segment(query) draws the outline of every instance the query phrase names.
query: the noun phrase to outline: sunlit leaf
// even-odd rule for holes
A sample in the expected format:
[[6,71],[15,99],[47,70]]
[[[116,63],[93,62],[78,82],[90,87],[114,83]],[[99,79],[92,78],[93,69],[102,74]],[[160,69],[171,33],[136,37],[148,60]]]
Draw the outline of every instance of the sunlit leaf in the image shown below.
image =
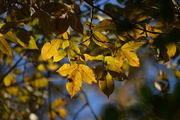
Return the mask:
[[92,82],[96,83],[95,75],[94,74],[92,70],[92,68],[91,70],[88,66],[80,64],[79,67],[80,73],[81,71],[82,78],[84,81],[90,84],[94,83]]
[[44,61],[45,61],[49,59],[54,55],[55,55],[58,49],[60,44],[60,40],[58,39],[53,39],[49,42],[46,42],[43,46],[41,50],[41,54]]
[[52,110],[48,113],[48,118],[51,119],[55,119],[56,117],[56,112]]
[[8,42],[4,39],[0,37],[0,50],[6,54],[12,57],[13,57],[13,55],[11,47]]
[[82,85],[82,77],[80,72],[78,71],[80,70],[74,70],[68,77],[68,81],[70,82],[66,83],[66,88],[71,97],[71,99],[74,95],[78,94],[77,93],[80,89]]
[[123,51],[123,53],[127,60],[130,65],[135,67],[139,67],[140,65],[139,59],[136,54],[137,53],[131,52],[127,52]]
[[54,54],[53,58],[53,62],[57,62],[61,60],[66,56],[66,52],[63,50],[59,50]]
[[102,47],[107,48],[109,47],[109,42],[106,36],[103,34],[99,32],[95,31],[93,31],[93,41],[98,45]]
[[170,44],[166,44],[165,46],[167,49],[167,53],[169,57],[170,58],[174,56],[176,52],[176,44],[174,43],[168,43]]
[[44,64],[39,64],[37,67],[37,69],[41,72],[48,70],[47,69]]
[[107,74],[103,80],[99,80],[99,84],[98,82],[100,88],[103,92],[106,96],[107,95],[108,98],[112,93],[114,90],[114,82],[111,75],[108,73]]
[[57,70],[58,73],[63,76],[66,76],[70,74],[76,69],[77,69],[78,65],[77,64],[73,65],[67,64],[65,64]]
[[155,27],[157,26],[152,26],[148,24],[146,24],[146,30],[150,31],[152,32],[147,32],[147,35],[152,38],[156,38],[159,34],[150,33],[153,32],[161,33],[163,32]]

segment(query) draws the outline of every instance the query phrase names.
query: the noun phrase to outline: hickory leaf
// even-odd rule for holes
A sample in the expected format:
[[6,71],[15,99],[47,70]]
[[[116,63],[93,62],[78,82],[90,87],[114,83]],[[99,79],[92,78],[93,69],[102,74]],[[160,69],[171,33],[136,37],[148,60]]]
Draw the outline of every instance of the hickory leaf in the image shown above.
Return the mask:
[[91,83],[96,82],[95,76],[93,72],[88,66],[81,64],[74,64],[72,65],[68,64],[64,64],[62,67],[57,70],[58,73],[63,76],[67,76],[68,75],[67,79],[68,81],[67,85],[66,83],[66,88],[71,97],[72,98],[80,89],[82,85],[82,80],[83,80],[89,84],[93,84]]
[[100,88],[103,92],[106,96],[107,95],[108,98],[112,93],[114,90],[114,82],[111,75],[108,73],[107,74],[103,80],[99,80],[99,84],[98,82]]
[[51,58],[51,57],[55,55],[58,50],[60,44],[60,40],[58,39],[53,39],[49,42],[46,42],[43,46],[41,50],[41,54],[44,61],[45,61]]

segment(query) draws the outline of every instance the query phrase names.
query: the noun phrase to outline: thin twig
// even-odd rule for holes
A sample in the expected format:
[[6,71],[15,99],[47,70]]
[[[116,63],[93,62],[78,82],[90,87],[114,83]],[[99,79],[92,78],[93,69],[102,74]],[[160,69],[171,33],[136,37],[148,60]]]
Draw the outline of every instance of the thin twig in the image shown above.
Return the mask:
[[73,120],[77,120],[76,119],[79,114],[88,104],[87,103],[85,104],[78,110],[73,118]]
[[94,112],[90,104],[89,105],[89,101],[88,98],[86,94],[82,89],[81,93],[82,92],[84,96],[88,106],[95,119],[96,120],[98,120],[98,118]]
[[26,52],[22,57],[20,57],[18,61],[5,73],[0,80],[0,84],[6,76],[14,69],[16,68],[19,63],[20,63],[23,58],[24,55],[25,57]]

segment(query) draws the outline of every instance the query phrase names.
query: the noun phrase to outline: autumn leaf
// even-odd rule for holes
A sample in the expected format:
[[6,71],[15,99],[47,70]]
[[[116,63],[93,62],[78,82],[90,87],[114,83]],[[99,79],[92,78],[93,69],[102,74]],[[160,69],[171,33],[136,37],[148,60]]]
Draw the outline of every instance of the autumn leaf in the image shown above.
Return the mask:
[[99,80],[98,84],[99,84],[100,89],[102,90],[105,95],[107,95],[108,98],[112,93],[114,90],[114,82],[111,75],[108,73],[107,74],[103,80]]
[[[127,61],[131,66],[138,67],[140,66],[139,59],[136,54],[135,51],[136,50],[141,46],[147,42],[139,42],[131,41],[127,43],[126,43],[122,46],[120,50],[118,50],[116,57],[118,60],[122,60],[121,61],[126,59]],[[122,62],[120,65],[122,66]]]
[[49,59],[56,54],[56,53],[58,49],[60,44],[60,40],[58,39],[53,39],[49,42],[46,42],[43,46],[41,50],[41,54],[44,61],[48,60]]
[[98,45],[102,47],[107,48],[109,47],[109,42],[106,36],[103,34],[99,32],[95,31],[93,31],[93,41]]
[[0,37],[0,50],[6,54],[12,57],[13,57],[13,53],[11,47],[8,42],[4,39]]
[[106,19],[101,21],[92,29],[95,30],[102,32],[113,31],[117,30],[116,29],[116,28],[115,24],[112,20],[108,19]]
[[168,43],[170,44],[166,44],[165,46],[167,49],[167,53],[169,57],[169,59],[173,57],[175,55],[176,51],[176,44],[174,43]]
[[67,79],[68,81],[67,85],[66,83],[66,88],[71,97],[71,99],[74,95],[78,94],[77,93],[80,89],[82,85],[82,80],[83,80],[88,83],[91,84],[94,82],[96,82],[95,76],[93,72],[88,66],[80,64],[79,65],[77,64],[69,65],[71,64],[64,64],[62,67],[57,70],[58,73],[63,76],[67,76],[68,75]]
[[61,60],[66,56],[66,52],[63,50],[59,50],[54,54],[53,58],[53,62],[57,62]]

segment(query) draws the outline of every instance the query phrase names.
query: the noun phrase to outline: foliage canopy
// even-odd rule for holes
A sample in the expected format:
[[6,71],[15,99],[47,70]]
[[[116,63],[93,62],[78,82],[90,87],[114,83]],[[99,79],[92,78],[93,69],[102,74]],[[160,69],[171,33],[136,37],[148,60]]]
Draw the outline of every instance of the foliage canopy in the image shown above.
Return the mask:
[[[124,73],[130,68],[124,69],[125,65],[133,67],[141,67],[141,61],[137,52],[143,54],[142,48],[150,49],[157,61],[162,61],[166,63],[170,60],[176,58],[179,54],[180,49],[179,45],[180,39],[180,8],[178,3],[174,0],[117,0],[118,4],[105,3],[102,9],[98,4],[102,0],[77,0],[73,1],[69,0],[1,0],[0,3],[0,52],[0,64],[2,73],[0,76],[0,94],[1,98],[0,103],[5,103],[0,109],[0,114],[2,119],[10,119],[8,114],[15,108],[10,105],[12,103],[24,103],[36,101],[27,112],[19,111],[25,119],[29,114],[39,109],[34,106],[43,106],[45,90],[48,90],[50,86],[50,78],[54,75],[67,79],[66,89],[72,99],[80,91],[84,81],[89,84],[97,84],[102,92],[108,97],[114,92],[114,81],[120,81],[128,80],[128,75]],[[63,107],[67,104],[63,98],[57,98],[50,106],[49,118],[54,119],[56,115],[62,118],[66,116],[66,111]],[[180,77],[179,70],[175,70],[175,76]],[[18,114],[14,113],[9,116],[14,117]],[[25,105],[22,109],[26,107]]]

